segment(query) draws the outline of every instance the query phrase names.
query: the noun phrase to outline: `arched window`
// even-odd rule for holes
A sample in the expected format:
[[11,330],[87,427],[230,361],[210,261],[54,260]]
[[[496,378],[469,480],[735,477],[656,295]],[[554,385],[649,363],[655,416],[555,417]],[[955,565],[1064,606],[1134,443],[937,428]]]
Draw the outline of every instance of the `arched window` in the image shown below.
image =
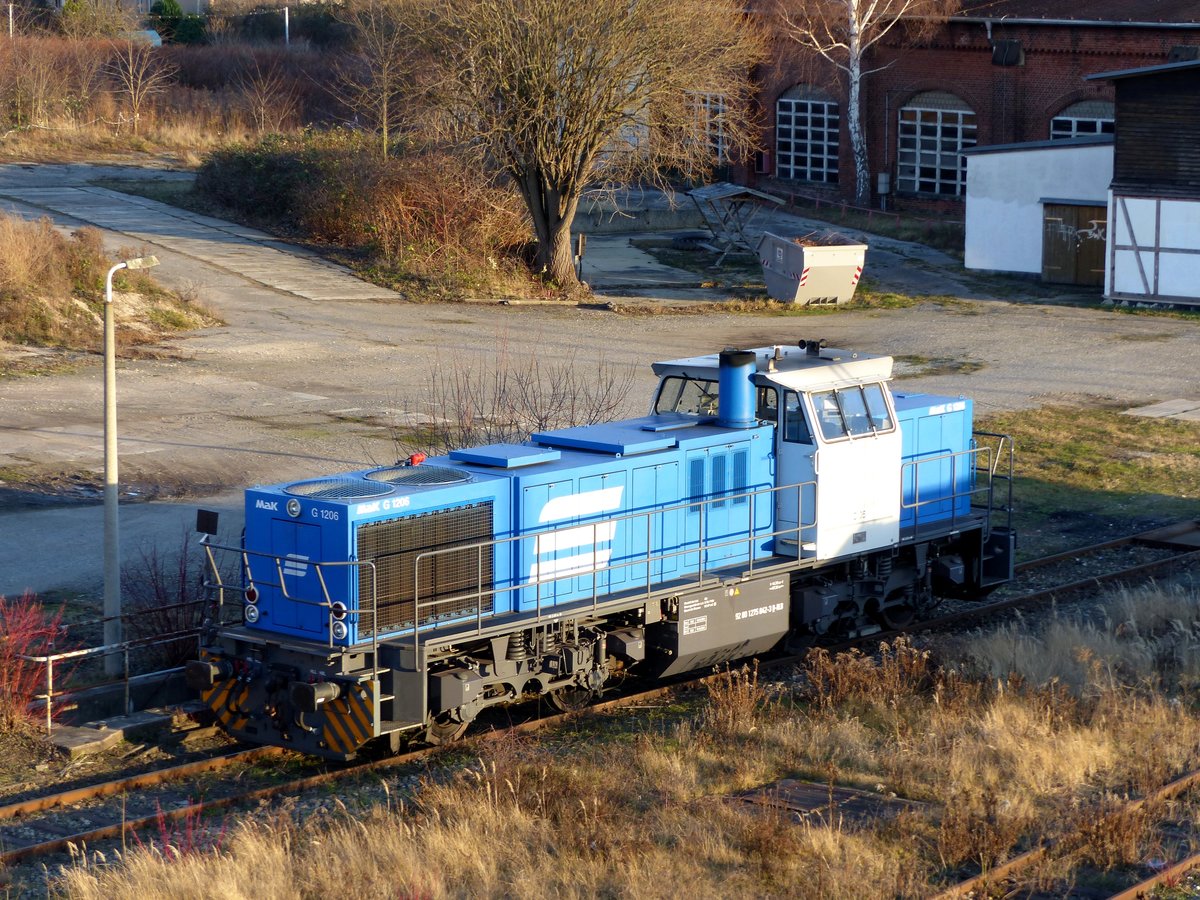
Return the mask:
[[974,111],[956,95],[940,91],[931,91],[916,95],[899,110],[897,145],[897,190],[901,192],[961,197],[965,190],[966,166],[962,151],[976,145],[976,119]]
[[781,178],[833,184],[838,182],[839,125],[839,105],[829,94],[809,85],[797,85],[779,96],[776,108],[776,175]]
[[1113,102],[1099,100],[1089,100],[1075,103],[1066,107],[1050,121],[1050,139],[1055,140],[1114,133],[1115,111]]

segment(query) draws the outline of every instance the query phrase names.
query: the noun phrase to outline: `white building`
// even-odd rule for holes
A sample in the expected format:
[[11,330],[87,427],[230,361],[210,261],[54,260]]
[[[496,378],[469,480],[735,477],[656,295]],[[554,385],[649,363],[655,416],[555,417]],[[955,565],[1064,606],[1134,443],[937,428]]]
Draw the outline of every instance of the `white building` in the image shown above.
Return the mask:
[[1104,284],[1108,197],[1113,175],[1113,137],[1103,136],[981,147],[967,151],[965,266],[970,269],[1038,275],[1047,282],[1100,286]]

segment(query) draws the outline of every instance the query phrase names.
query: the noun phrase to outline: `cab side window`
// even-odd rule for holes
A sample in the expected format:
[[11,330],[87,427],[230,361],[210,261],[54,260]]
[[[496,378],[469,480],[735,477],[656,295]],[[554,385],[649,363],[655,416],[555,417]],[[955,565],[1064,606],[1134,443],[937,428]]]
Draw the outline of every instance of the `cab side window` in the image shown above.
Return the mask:
[[778,391],[772,387],[765,387],[759,386],[757,390],[756,403],[756,419],[772,423],[778,422]]
[[719,386],[716,381],[685,378],[672,376],[663,379],[654,408],[655,414],[672,413],[701,416],[716,415],[718,407],[717,391]]
[[824,441],[834,441],[849,437],[862,437],[894,430],[895,424],[890,414],[882,384],[867,384],[832,390],[816,392],[811,395],[811,400]]
[[786,391],[784,397],[784,406],[783,437],[786,442],[812,445],[813,441],[812,434],[807,421],[803,405],[798,394],[792,391]]

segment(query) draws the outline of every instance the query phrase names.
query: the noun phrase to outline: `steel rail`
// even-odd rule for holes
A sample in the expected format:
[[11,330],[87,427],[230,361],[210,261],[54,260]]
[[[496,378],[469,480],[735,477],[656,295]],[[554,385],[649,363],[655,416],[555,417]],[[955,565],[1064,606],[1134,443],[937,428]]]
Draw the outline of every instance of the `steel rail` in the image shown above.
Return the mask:
[[[1016,873],[1037,863],[1061,842],[1062,838],[1052,842],[1045,842],[979,875],[958,883],[934,896],[933,900],[958,900],[990,885],[994,885]],[[1131,801],[1110,816],[1126,815],[1137,811],[1146,804],[1171,799],[1200,785],[1200,769],[1184,775],[1161,787],[1145,797]],[[1166,879],[1168,872],[1162,872],[1157,877]],[[1123,892],[1119,897],[1127,897]],[[1140,896],[1135,893],[1129,897]]]
[[1058,596],[1073,593],[1092,587],[1096,587],[1135,576],[1149,574],[1200,558],[1200,550],[1192,550],[1151,562],[1139,564],[1110,573],[1092,576],[1069,583],[1057,585],[1019,596],[944,615],[915,624],[909,628],[889,633],[896,634],[919,631],[928,631],[965,620],[984,617],[996,612],[1033,605]]
[[[402,754],[366,762],[252,790],[241,794],[188,804],[171,810],[162,810],[154,815],[129,820],[27,846],[0,852],[0,865],[11,865],[36,857],[104,840],[116,839],[140,829],[156,827],[162,821],[175,821],[272,797],[282,793],[297,792],[338,780],[369,772],[411,764],[447,748],[432,746]],[[471,739],[487,742],[499,739],[508,734],[530,732],[559,725],[585,714],[607,711],[662,696],[679,687],[702,684],[719,676],[709,675],[684,685],[660,686],[637,694],[602,702],[577,711],[564,712],[519,723],[504,729],[478,735]],[[278,748],[255,748],[272,751],[284,752]]]
[[0,820],[8,819],[121,793],[129,790],[153,786],[191,776],[221,769],[233,764],[280,755],[286,751],[277,747],[259,747],[223,754],[96,784],[86,785],[52,794],[35,797],[5,805],[0,807]]
[[1149,878],[1125,890],[1111,896],[1108,900],[1136,900],[1150,896],[1150,892],[1157,887],[1167,885],[1173,885],[1175,881],[1188,872],[1200,866],[1200,852],[1190,856]]

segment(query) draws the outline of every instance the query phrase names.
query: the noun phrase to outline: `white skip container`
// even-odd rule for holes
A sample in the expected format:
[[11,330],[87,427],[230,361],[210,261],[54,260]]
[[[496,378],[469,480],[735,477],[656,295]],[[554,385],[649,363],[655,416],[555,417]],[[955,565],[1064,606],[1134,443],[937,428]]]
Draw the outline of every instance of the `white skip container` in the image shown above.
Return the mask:
[[848,303],[852,298],[862,273],[867,245],[853,242],[844,236],[833,234],[787,238],[766,231],[758,242],[757,249],[767,290],[771,298],[779,301],[804,305],[835,305]]

